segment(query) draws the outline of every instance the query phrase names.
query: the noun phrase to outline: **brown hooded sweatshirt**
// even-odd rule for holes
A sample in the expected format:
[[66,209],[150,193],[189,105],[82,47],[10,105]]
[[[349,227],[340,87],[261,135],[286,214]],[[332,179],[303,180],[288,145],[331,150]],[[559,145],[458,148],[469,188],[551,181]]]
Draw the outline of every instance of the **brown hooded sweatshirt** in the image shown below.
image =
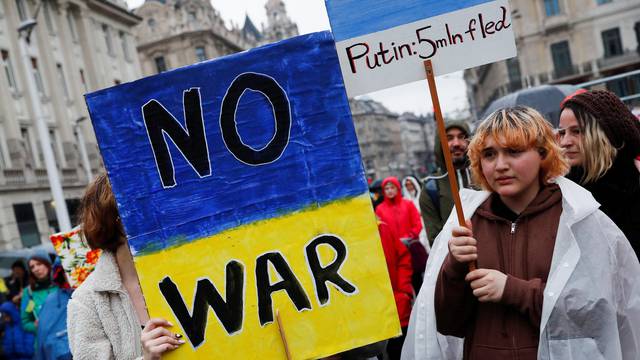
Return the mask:
[[440,271],[435,290],[435,307],[437,328],[440,333],[465,338],[464,349],[464,359],[483,360],[517,359],[521,360],[536,359],[544,289],[550,268],[560,216],[562,211],[561,192],[556,184],[543,187],[537,196],[521,214],[515,214],[502,202],[496,193],[492,194],[476,211],[472,217],[473,233],[477,240],[478,268],[495,269],[508,275],[502,299],[499,303],[479,303],[464,278],[468,272],[467,264],[459,263],[449,254],[445,260]]

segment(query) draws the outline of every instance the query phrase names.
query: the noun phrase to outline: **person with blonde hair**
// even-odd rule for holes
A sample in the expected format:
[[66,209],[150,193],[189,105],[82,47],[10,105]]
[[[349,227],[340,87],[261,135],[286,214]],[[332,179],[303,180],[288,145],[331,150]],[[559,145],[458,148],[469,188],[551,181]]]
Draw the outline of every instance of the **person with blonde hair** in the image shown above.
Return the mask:
[[[427,266],[425,280],[413,309],[402,359],[635,359],[640,350],[640,283],[635,279],[640,272],[640,265],[623,233],[599,208],[590,192],[563,177],[569,167],[551,127],[537,111],[526,107],[497,110],[481,123],[469,147],[472,176],[485,191],[462,190],[461,194],[466,222],[466,227],[458,226],[457,214],[453,211],[435,242]],[[469,272],[470,262],[476,262],[478,268]]]
[[168,331],[173,325],[165,319],[149,318],[137,275],[113,194],[107,176],[103,174],[98,176],[86,189],[81,202],[80,214],[83,237],[92,249],[102,249],[101,254],[95,269],[74,293],[68,304],[67,327],[70,348],[74,359],[96,360],[101,359],[133,359],[156,360],[185,343],[181,335]]
[[640,174],[635,166],[635,159],[640,153],[640,124],[633,114],[616,95],[608,91],[597,90],[579,93],[563,102],[558,132],[558,139],[572,168],[567,177],[589,190],[600,205],[600,209],[612,219],[626,235],[638,255],[640,251]]

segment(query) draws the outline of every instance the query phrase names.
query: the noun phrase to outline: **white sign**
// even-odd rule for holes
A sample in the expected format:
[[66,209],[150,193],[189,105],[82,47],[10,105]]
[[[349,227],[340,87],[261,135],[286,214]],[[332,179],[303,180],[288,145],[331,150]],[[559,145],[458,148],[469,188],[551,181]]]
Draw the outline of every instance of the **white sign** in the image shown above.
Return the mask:
[[441,75],[513,57],[517,54],[508,0],[496,0],[376,32],[336,42],[340,64],[348,95],[351,97],[411,82],[425,79],[424,60],[432,59],[435,75]]

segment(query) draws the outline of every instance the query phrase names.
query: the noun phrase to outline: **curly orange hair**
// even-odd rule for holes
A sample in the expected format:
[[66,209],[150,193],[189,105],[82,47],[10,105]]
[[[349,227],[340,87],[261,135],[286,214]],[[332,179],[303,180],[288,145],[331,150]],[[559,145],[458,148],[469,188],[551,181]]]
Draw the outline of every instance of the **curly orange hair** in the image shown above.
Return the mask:
[[481,123],[469,145],[468,156],[470,160],[472,175],[476,183],[486,190],[493,191],[483,174],[481,164],[481,153],[487,138],[492,137],[500,146],[523,150],[533,148],[537,148],[542,157],[539,178],[543,184],[549,183],[552,179],[567,173],[569,166],[556,140],[554,132],[551,126],[538,111],[528,107],[519,106],[517,107],[500,109],[491,114]]

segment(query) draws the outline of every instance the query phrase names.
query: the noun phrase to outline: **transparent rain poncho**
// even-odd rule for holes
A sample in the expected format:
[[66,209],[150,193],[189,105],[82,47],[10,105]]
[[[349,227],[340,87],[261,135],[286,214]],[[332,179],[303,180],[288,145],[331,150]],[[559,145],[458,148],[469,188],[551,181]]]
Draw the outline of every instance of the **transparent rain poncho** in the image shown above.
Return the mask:
[[[627,239],[614,223],[598,209],[599,205],[587,190],[560,176],[555,182],[561,187],[563,212],[561,216],[549,275],[544,294],[538,359],[578,360],[605,359],[638,359],[640,355],[640,264]],[[448,243],[452,228],[458,223],[456,212],[452,212],[440,235],[435,239],[425,272],[425,279],[413,309],[401,359],[462,359],[463,339],[439,334],[436,329],[434,306],[434,291],[439,271],[448,251]],[[462,190],[461,195],[465,216],[470,218],[478,206],[489,196],[488,192]]]

